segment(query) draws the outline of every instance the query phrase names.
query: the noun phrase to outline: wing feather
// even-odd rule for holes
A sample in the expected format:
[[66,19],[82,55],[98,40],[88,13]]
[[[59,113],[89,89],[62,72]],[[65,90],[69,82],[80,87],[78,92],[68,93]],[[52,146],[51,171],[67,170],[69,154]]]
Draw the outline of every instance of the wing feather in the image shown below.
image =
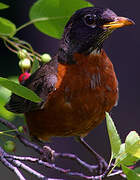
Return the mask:
[[55,90],[55,85],[57,81],[57,62],[55,59],[51,61],[50,62],[43,65],[34,73],[25,81],[22,85],[32,90],[41,98],[42,98],[42,102],[38,103],[35,103],[31,101],[21,97],[14,94],[12,94],[9,101],[5,106],[6,109],[12,112],[17,113],[23,113],[36,110],[38,109],[42,109],[44,104],[46,101],[49,93]]

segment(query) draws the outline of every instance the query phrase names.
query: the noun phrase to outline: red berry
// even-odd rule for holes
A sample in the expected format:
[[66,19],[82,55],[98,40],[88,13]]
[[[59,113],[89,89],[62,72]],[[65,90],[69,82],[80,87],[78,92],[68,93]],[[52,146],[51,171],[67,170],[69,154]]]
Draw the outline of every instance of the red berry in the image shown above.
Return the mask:
[[29,78],[31,74],[27,72],[23,73],[19,76],[19,78],[18,79],[20,83],[24,81]]

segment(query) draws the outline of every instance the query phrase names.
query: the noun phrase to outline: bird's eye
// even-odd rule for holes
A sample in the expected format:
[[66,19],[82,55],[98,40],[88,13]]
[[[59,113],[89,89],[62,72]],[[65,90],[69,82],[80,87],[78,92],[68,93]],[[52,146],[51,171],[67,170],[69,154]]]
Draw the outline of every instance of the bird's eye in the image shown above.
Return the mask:
[[84,17],[86,24],[91,25],[95,24],[95,17],[92,15],[89,14]]

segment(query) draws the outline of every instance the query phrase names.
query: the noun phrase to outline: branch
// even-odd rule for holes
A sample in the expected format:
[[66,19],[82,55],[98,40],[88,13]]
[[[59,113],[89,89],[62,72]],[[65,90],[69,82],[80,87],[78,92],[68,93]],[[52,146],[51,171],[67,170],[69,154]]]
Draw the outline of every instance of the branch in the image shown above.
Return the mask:
[[20,180],[26,180],[22,174],[20,172],[17,167],[13,166],[12,164],[7,161],[9,160],[6,160],[5,156],[6,154],[4,150],[0,147],[0,159],[3,164],[17,175]]
[[16,136],[20,141],[22,143],[26,146],[27,146],[33,149],[40,154],[43,154],[43,149],[37,145],[33,143],[26,138],[20,133],[19,132],[16,126],[12,123],[4,119],[0,118],[0,123],[1,123],[10,129],[13,129]]
[[[115,176],[119,174],[119,175],[123,174],[121,170],[115,170],[109,175],[107,175],[110,169],[106,170],[102,175],[98,176],[93,176],[93,172],[97,171],[98,165],[91,165],[83,161],[78,157],[74,154],[64,153],[58,153],[53,150],[49,147],[47,146],[41,147],[37,144],[33,143],[21,134],[18,130],[15,125],[8,121],[4,119],[0,118],[0,123],[1,123],[10,129],[13,130],[16,136],[22,144],[23,144],[31,148],[44,157],[42,159],[34,157],[22,157],[14,155],[11,155],[7,153],[0,147],[0,160],[4,165],[15,173],[20,180],[26,180],[22,174],[19,169],[23,169],[30,174],[32,174],[38,178],[38,179],[49,180],[64,180],[62,179],[55,179],[49,178],[25,164],[24,163],[23,161],[28,162],[36,163],[47,168],[53,169],[53,170],[68,176],[82,178],[80,179],[89,180],[98,180],[103,179],[106,177]],[[86,175],[80,172],[73,172],[69,169],[65,169],[61,167],[56,166],[56,164],[51,162],[47,162],[48,160],[48,154],[50,158],[50,160],[60,158],[72,160],[76,162],[79,165],[88,170],[91,175]]]

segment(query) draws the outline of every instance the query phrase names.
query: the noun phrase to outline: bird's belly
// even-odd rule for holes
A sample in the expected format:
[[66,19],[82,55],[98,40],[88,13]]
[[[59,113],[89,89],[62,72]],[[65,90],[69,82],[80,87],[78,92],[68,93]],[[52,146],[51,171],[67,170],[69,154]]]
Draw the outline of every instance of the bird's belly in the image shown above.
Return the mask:
[[71,135],[69,136],[79,135],[83,135],[87,134],[90,130],[97,126],[105,117],[105,112],[109,112],[115,104],[117,100],[118,96],[117,88],[115,91],[111,90],[110,91],[102,87],[98,87],[94,89],[87,89],[89,88],[82,89],[75,93],[74,93],[67,97],[64,93],[61,98],[58,98],[58,102],[55,98],[56,102],[53,110],[50,110],[50,112],[54,112],[57,108],[56,115],[57,113],[57,117],[54,118],[58,124],[59,125],[63,124],[62,127],[63,125],[65,131],[65,135]]
[[70,95],[66,94],[63,90],[62,92],[57,91],[53,94],[43,110],[36,111],[34,112],[30,112],[27,117],[31,120],[29,122],[27,118],[27,121],[31,135],[39,137],[41,139],[46,140],[53,136],[85,136],[91,130],[99,124],[105,117],[105,112],[111,110],[115,103],[118,95],[117,96],[117,91],[108,91],[104,90],[104,92],[102,87],[98,87],[100,88],[92,89],[82,89]]

